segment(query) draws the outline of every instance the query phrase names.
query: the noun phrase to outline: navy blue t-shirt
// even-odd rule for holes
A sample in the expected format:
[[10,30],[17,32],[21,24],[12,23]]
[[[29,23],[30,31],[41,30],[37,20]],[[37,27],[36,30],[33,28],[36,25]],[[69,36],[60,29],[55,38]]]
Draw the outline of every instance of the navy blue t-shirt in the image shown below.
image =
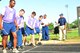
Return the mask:
[[66,24],[66,20],[63,16],[63,18],[59,18],[58,22],[60,25],[61,26]]

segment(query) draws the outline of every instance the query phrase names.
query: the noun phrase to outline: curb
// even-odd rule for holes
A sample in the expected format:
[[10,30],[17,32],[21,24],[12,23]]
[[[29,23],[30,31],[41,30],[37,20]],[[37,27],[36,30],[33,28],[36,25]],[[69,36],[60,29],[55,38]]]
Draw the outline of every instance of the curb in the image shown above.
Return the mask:
[[[53,40],[50,40],[46,41],[41,41],[41,42],[43,45],[48,44],[80,44],[80,42],[78,41],[65,41]],[[38,43],[38,42],[37,41],[37,43]]]

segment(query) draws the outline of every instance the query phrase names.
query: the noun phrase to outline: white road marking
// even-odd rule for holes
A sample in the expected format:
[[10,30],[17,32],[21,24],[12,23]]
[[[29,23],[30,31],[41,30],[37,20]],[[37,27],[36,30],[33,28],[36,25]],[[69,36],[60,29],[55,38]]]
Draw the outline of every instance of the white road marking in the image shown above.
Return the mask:
[[28,51],[31,52],[57,52],[55,51]]
[[22,52],[22,53],[29,52],[29,51],[39,47],[41,46],[37,46],[33,48],[32,48]]
[[67,52],[63,51],[26,51],[24,52],[35,53],[39,53],[37,52],[42,53],[80,53],[80,52],[69,52],[65,51]]

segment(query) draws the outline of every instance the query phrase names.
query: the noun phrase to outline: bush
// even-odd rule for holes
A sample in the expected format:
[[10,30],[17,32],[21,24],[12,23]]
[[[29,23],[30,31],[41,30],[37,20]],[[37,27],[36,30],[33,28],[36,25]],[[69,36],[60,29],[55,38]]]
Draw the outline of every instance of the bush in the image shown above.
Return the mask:
[[53,23],[50,23],[49,28],[49,30],[53,30],[54,28]]

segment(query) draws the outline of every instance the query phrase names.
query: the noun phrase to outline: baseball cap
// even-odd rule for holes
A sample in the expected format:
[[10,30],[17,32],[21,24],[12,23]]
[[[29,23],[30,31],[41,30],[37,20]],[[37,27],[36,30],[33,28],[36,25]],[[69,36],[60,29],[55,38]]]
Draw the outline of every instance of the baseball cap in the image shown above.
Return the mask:
[[63,16],[63,13],[62,13],[58,16]]

